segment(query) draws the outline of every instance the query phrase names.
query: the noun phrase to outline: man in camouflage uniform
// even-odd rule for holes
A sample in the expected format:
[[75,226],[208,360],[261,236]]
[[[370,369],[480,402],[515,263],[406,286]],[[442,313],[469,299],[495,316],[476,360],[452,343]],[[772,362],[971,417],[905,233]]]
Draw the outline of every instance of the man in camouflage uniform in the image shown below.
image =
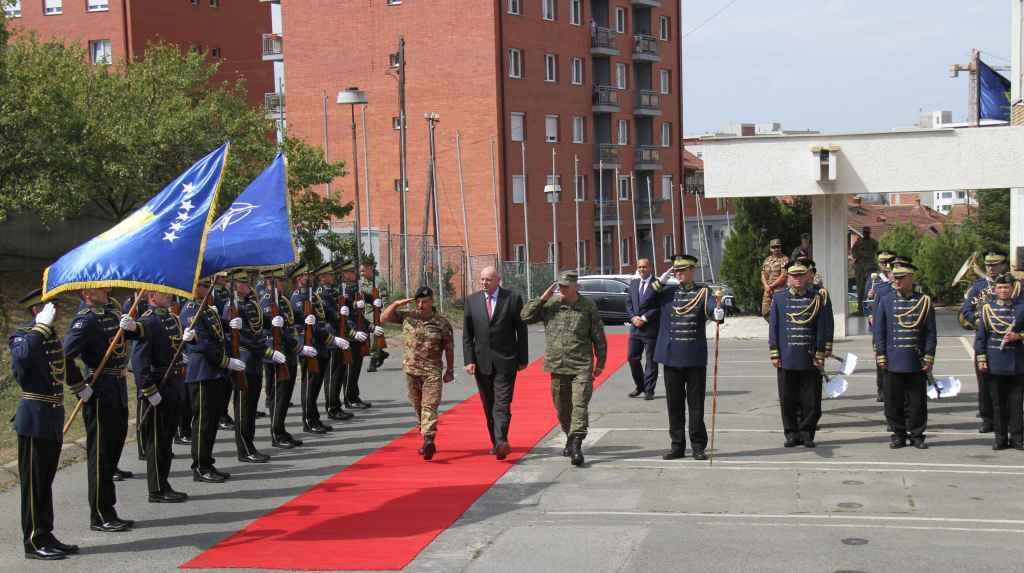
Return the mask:
[[777,289],[783,288],[786,283],[786,275],[784,271],[789,262],[789,258],[783,254],[781,239],[775,238],[769,242],[770,254],[762,264],[761,279],[763,292],[761,308],[761,314],[764,319],[768,320],[773,295]]
[[[453,329],[448,319],[435,313],[433,306],[433,289],[423,285],[416,292],[414,298],[401,299],[392,303],[382,312],[382,322],[402,323],[405,346],[403,368],[406,374],[409,400],[417,416],[420,431],[423,437],[423,445],[419,452],[425,460],[431,460],[436,451],[435,439],[439,405],[441,400],[443,383],[454,381]],[[399,308],[415,300],[417,310],[411,311]],[[442,371],[442,351],[444,355],[446,368]]]
[[862,236],[852,248],[851,253],[853,260],[855,274],[858,303],[857,308],[858,314],[864,307],[864,302],[868,291],[867,286],[868,280],[872,273],[878,270],[876,258],[879,249],[878,244],[871,236],[870,227],[863,227]]
[[[579,295],[577,286],[578,276],[575,271],[563,271],[557,282],[552,284],[539,298],[529,301],[522,310],[522,319],[528,324],[544,321],[546,341],[544,369],[551,374],[552,396],[562,430],[568,435],[563,455],[569,457],[573,466],[581,466],[584,462],[582,443],[587,433],[589,417],[588,408],[593,388],[593,380],[604,370],[607,354],[607,344],[602,321],[594,302]],[[561,295],[552,299],[556,287]]]

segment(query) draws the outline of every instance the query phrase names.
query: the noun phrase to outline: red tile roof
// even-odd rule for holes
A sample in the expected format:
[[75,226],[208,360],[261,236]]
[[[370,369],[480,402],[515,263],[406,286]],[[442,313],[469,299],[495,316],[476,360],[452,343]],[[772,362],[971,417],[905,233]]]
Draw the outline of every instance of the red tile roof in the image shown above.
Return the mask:
[[940,232],[947,220],[946,216],[924,204],[904,205],[880,205],[861,202],[858,198],[851,196],[848,203],[848,227],[859,236],[863,227],[871,227],[872,237],[880,238],[890,226],[909,222],[913,224],[923,233],[931,233],[936,234]]

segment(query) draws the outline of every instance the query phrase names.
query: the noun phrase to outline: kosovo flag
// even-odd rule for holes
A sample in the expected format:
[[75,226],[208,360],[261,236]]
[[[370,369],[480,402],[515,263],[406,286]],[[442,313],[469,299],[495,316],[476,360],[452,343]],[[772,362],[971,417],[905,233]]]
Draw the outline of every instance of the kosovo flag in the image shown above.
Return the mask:
[[139,288],[191,297],[200,276],[199,272],[209,229],[228,156],[229,144],[225,144],[198,161],[139,209],[110,229],[66,254],[43,272],[43,300],[63,292],[87,288],[116,287]]
[[979,94],[980,118],[1010,122],[1010,104],[1011,82],[1000,74],[978,59]]

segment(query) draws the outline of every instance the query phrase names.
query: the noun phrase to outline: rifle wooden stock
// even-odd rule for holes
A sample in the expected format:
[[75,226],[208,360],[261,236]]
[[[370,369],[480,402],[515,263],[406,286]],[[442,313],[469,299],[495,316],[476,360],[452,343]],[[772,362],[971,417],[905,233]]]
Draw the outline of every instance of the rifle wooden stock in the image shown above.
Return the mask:
[[[345,316],[339,316],[338,336],[347,339],[346,333],[347,331],[347,322]],[[339,310],[348,306],[347,296],[344,293],[344,284],[343,284],[338,297],[338,306]],[[347,349],[341,351],[343,364],[348,365],[352,364],[352,358],[351,346]]]
[[[276,327],[272,325],[271,330],[273,351],[282,352],[282,327]],[[275,371],[276,375],[276,381],[287,381],[290,377],[290,371],[286,363],[276,365]],[[270,307],[272,318],[280,315],[280,307],[278,303],[279,292],[275,285],[272,291],[272,302]]]
[[[374,336],[373,346],[374,350],[382,350],[387,348],[386,338],[382,335],[380,336]],[[373,324],[374,328],[382,325],[381,320],[381,309],[375,306],[373,307]],[[378,289],[375,285],[371,293],[371,298],[375,301],[380,298],[379,287]]]
[[[232,358],[241,359],[240,350],[240,330],[231,328],[231,336],[230,349]],[[244,371],[239,371],[231,370],[231,378],[233,382],[240,391],[247,391],[247,386]],[[229,306],[228,312],[229,320],[233,320],[239,316],[237,301],[237,295],[233,287],[231,294],[233,300]]]
[[[367,326],[365,316],[365,300],[361,291],[357,290],[355,297],[355,301],[364,301],[364,309],[357,308],[355,309],[356,313],[355,321],[356,329],[359,332],[367,333]],[[359,356],[364,357],[369,355],[369,340],[363,342],[357,343],[357,351],[359,352]]]

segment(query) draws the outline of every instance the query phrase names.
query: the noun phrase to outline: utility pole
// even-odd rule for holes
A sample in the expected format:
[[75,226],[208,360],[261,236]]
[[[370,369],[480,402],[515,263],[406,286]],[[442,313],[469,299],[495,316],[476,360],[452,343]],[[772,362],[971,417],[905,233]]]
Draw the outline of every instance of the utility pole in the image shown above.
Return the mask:
[[579,178],[579,159],[578,155],[574,155],[574,186],[573,184],[574,194],[575,222],[575,236],[576,246],[575,250],[576,256],[576,267],[578,276],[582,274],[582,267],[580,247],[579,208],[580,201]]
[[532,298],[532,282],[530,260],[530,245],[528,209],[528,198],[527,167],[525,145],[525,138],[521,145],[523,192],[524,241],[525,253],[525,266],[527,299]]
[[411,287],[409,272],[408,246],[407,207],[407,190],[408,186],[406,164],[406,113],[405,82],[406,78],[405,43],[404,37],[399,37],[398,62],[399,118],[399,152],[400,156],[399,169],[400,229],[400,258],[402,266],[402,287],[408,296]]
[[461,203],[465,254],[465,269],[463,273],[463,297],[468,296],[471,283],[471,257],[467,215],[464,187],[463,167],[461,155],[461,134],[457,129],[456,134],[456,153],[459,177],[459,186]]
[[428,112],[423,115],[428,124],[430,163],[430,195],[426,200],[431,204],[434,214],[434,241],[436,269],[439,291],[437,292],[440,312],[444,312],[444,275],[442,264],[439,224],[439,206],[437,188],[436,138],[435,134],[436,125],[439,121],[439,115],[435,112]]

